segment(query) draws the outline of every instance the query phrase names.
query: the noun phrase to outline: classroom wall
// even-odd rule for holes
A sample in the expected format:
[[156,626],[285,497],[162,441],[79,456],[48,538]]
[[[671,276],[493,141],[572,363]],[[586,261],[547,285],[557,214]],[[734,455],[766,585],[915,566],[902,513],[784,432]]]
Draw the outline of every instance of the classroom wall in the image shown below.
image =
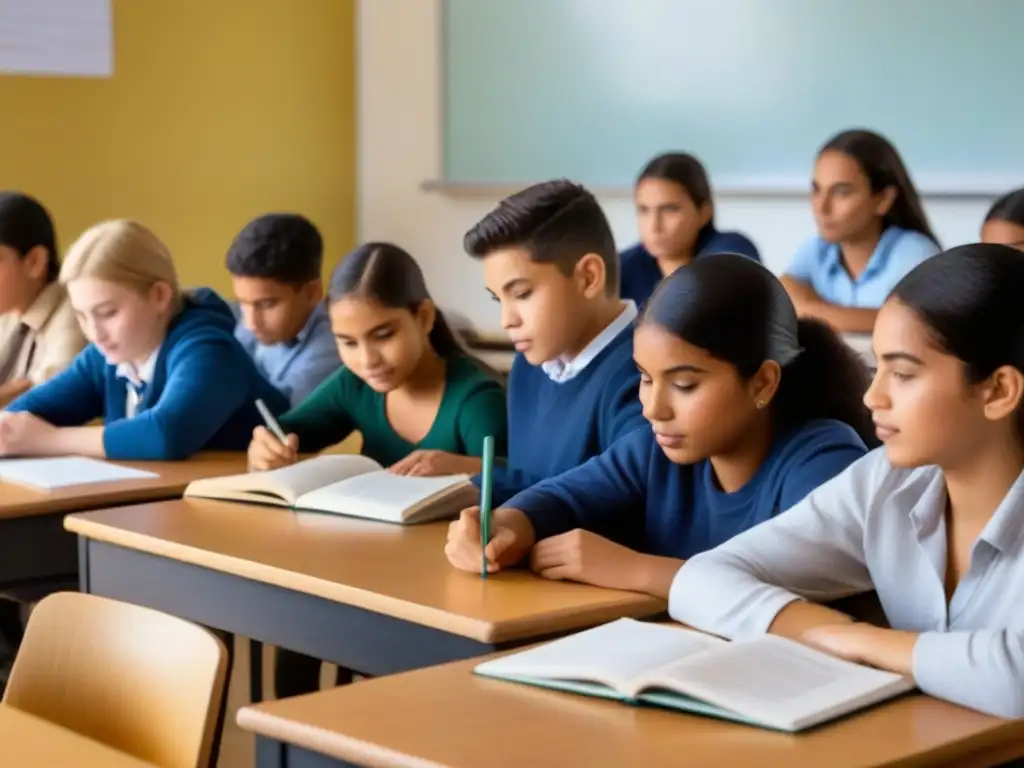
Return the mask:
[[86,227],[106,217],[133,217],[151,226],[171,246],[184,284],[229,288],[222,260],[232,237],[251,217],[273,209],[298,210],[314,219],[325,236],[329,266],[354,243],[356,202],[355,0],[114,0],[115,73],[112,79],[0,77],[0,188],[17,188],[38,196],[53,210],[64,249]]
[[[481,287],[480,268],[461,252],[462,233],[498,201],[460,201],[421,191],[421,182],[440,177],[442,136],[439,14],[440,0],[358,0],[359,173],[359,239],[391,239],[410,249],[424,267],[431,290],[440,304],[457,308],[486,329],[498,327],[498,309]],[[768,265],[778,272],[784,267],[798,243],[813,232],[813,222],[806,198],[759,198],[736,196],[717,200],[717,218],[720,228],[741,228],[757,242]],[[976,239],[987,204],[985,200],[940,198],[924,201],[938,235],[946,247]],[[632,204],[628,197],[602,199],[620,244],[626,245],[636,240]],[[808,147],[808,174],[816,148]]]

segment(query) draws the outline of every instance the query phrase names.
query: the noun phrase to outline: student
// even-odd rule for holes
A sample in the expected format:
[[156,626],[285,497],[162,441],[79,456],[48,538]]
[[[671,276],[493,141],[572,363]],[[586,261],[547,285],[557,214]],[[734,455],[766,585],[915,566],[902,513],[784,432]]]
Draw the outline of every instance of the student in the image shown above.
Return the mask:
[[85,345],[84,338],[58,279],[60,265],[53,225],[50,215],[38,201],[24,194],[13,192],[0,192],[0,408],[31,387],[49,379],[66,368]]
[[[529,556],[531,568],[545,578],[566,579],[667,597],[672,579],[683,561],[777,515],[866,453],[861,436],[871,433],[871,422],[861,400],[868,378],[860,359],[824,323],[798,319],[781,283],[763,266],[741,255],[725,254],[695,262],[669,275],[652,296],[634,334],[634,356],[641,373],[640,398],[649,426],[624,437],[599,456],[577,468],[525,490],[493,513],[493,538],[486,548],[489,572],[509,568]],[[451,524],[445,553],[454,566],[474,572],[482,569],[478,511],[474,507]]]
[[[362,433],[364,454],[396,472],[411,475],[474,473],[480,471],[484,437],[495,436],[496,450],[504,454],[506,439],[505,393],[502,385],[464,351],[429,295],[422,272],[411,255],[393,244],[372,242],[360,246],[334,269],[328,290],[329,315],[344,367],[337,371],[297,408],[278,420],[288,439],[284,445],[264,427],[256,428],[249,451],[250,466],[259,471],[297,462],[299,449],[314,453],[341,441],[354,431]],[[280,699],[318,689],[320,660],[279,649],[276,667],[276,694]],[[351,678],[351,671],[339,670],[339,682]]]
[[620,296],[643,306],[663,277],[696,258],[708,254],[732,252],[760,261],[760,256],[754,244],[740,232],[721,232],[715,228],[712,192],[706,171],[697,158],[687,153],[667,153],[654,158],[641,171],[635,186],[635,202],[641,242],[623,252],[620,257]]
[[321,235],[313,223],[298,214],[266,214],[248,223],[230,245],[226,260],[242,319],[234,333],[263,375],[296,406],[340,366],[340,361],[323,298],[322,266],[323,246]]
[[1024,251],[1024,188],[1007,193],[997,200],[991,207],[985,217],[981,233],[982,242],[1004,244]]
[[[770,632],[796,639],[846,659],[912,676],[924,693],[998,716],[1024,718],[1024,516],[1020,513],[1024,504],[1024,319],[1019,308],[1024,289],[1024,258],[1004,244],[974,244],[954,248],[920,265],[898,284],[878,315],[873,341],[880,368],[865,398],[886,448],[874,451],[781,516],[685,563],[671,587],[670,612],[675,619],[727,638],[743,638]],[[892,630],[865,625],[818,603],[875,589]]]
[[812,206],[819,233],[800,246],[782,280],[800,315],[822,319],[843,333],[870,333],[879,308],[894,285],[910,270],[940,250],[912,181],[896,149],[883,137],[867,130],[849,130],[830,139],[818,153],[812,188]]
[[[118,220],[101,223],[86,231],[70,249],[59,275],[89,344],[66,371],[15,400],[0,417],[0,455],[82,455],[130,460],[178,460],[204,449],[243,450],[260,416],[253,402],[261,397],[272,411],[282,412],[288,403],[263,378],[233,336],[234,319],[227,305],[208,288],[183,296],[168,248],[148,229],[133,221]],[[103,426],[82,426],[103,417]]]
[[505,199],[464,235],[465,250],[482,262],[485,286],[501,307],[501,322],[518,351],[509,374],[508,411],[509,446],[507,463],[494,469],[493,502],[498,505],[535,483],[580,465],[644,423],[637,395],[639,377],[632,359],[632,326],[637,314],[636,303],[619,299],[618,272],[619,263],[610,226],[594,196],[582,187],[563,179],[536,184]]

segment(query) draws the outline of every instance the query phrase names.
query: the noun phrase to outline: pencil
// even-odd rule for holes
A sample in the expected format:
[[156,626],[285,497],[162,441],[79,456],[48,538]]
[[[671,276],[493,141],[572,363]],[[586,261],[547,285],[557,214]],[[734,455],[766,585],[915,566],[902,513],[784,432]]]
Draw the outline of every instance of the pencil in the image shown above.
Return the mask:
[[257,409],[260,413],[267,427],[279,440],[282,444],[287,444],[287,437],[279,424],[269,409],[261,399],[256,399],[255,404]]
[[490,540],[490,524],[492,497],[492,479],[495,447],[493,436],[485,436],[483,446],[483,456],[481,480],[480,505],[480,513],[482,560],[482,578],[487,579],[487,564],[486,547]]

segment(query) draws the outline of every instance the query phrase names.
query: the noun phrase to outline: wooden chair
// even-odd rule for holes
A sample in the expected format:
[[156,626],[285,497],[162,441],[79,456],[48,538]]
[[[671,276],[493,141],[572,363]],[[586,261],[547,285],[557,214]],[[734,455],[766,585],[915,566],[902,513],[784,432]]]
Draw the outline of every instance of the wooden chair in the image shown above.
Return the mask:
[[84,593],[62,592],[45,597],[33,610],[3,698],[3,704],[40,717],[163,768],[207,768],[219,710],[226,684],[227,650],[214,635],[202,627],[161,612]]

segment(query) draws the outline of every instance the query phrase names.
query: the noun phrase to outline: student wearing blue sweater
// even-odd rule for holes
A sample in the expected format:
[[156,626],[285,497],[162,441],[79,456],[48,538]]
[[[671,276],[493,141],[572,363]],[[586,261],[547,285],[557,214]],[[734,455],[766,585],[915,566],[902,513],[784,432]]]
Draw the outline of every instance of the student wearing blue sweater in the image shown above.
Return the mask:
[[[0,455],[83,455],[130,460],[181,460],[203,449],[245,450],[254,427],[261,421],[253,402],[261,397],[273,412],[283,413],[288,401],[261,376],[233,335],[235,319],[226,303],[206,288],[187,295],[181,292],[169,250],[152,232],[136,222],[120,220],[102,223],[85,232],[71,248],[59,274],[89,344],[66,371],[15,400],[0,417]],[[103,426],[82,426],[100,417]]]
[[800,246],[782,280],[800,315],[825,321],[843,333],[871,333],[879,308],[897,282],[916,266],[940,250],[917,191],[895,147],[881,135],[865,130],[848,130],[830,139],[819,152],[815,165],[811,203],[819,233]]
[[620,295],[642,307],[663,277],[696,258],[715,253],[738,253],[760,262],[757,247],[742,233],[717,230],[714,223],[714,207],[710,182],[703,166],[695,156],[684,153],[667,153],[654,158],[641,171],[635,186],[635,202],[641,242],[620,254],[621,273]]
[[[531,568],[545,578],[572,580],[667,597],[672,580],[683,561],[779,514],[866,453],[864,439],[874,431],[862,398],[869,382],[862,361],[825,324],[799,319],[780,282],[763,266],[742,256],[725,254],[696,261],[667,277],[650,300],[635,332],[634,355],[641,374],[640,396],[648,426],[620,439],[606,452],[575,469],[523,491],[494,512],[493,537],[486,549],[489,572],[505,569],[529,558]],[[453,566],[473,572],[482,569],[478,511],[466,510],[450,528],[446,553]]]
[[468,254],[482,261],[486,288],[501,306],[501,320],[517,351],[508,382],[508,458],[494,473],[494,501],[499,504],[533,484],[573,468],[605,450],[614,440],[644,424],[637,393],[640,378],[632,361],[632,326],[638,310],[633,302],[623,302],[618,295],[618,260],[611,228],[595,197],[583,187],[563,179],[537,184],[505,199],[466,234],[463,243]]

